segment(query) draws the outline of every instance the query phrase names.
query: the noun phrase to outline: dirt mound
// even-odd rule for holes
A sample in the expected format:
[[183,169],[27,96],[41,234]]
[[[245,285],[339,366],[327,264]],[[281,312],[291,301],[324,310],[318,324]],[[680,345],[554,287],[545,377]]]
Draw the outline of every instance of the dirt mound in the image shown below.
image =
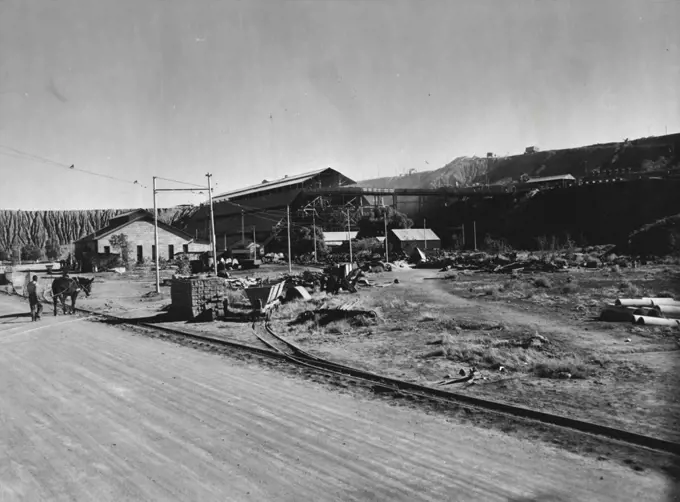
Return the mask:
[[630,252],[640,255],[653,255],[660,256],[673,254],[680,255],[680,214],[676,214],[656,221],[642,227],[631,234],[629,240],[629,244]]

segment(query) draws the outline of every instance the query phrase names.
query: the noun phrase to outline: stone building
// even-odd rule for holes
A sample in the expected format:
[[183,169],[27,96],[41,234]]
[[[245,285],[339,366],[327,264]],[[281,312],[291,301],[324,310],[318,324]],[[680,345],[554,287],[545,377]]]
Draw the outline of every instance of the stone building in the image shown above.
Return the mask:
[[[130,259],[137,262],[155,259],[154,215],[145,209],[140,209],[120,215],[110,220],[107,226],[74,242],[76,258],[85,265],[92,262],[93,256],[103,257],[121,252],[111,244],[111,239],[114,235],[125,234],[128,238]],[[190,234],[159,221],[158,226],[159,258],[173,259],[176,254],[182,252],[202,252],[211,250],[208,242],[195,240]]]

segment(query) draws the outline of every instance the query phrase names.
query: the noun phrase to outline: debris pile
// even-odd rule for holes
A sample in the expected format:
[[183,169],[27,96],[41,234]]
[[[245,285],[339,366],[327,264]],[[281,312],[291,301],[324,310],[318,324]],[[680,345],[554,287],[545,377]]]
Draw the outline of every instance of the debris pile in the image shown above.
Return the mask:
[[248,276],[240,278],[231,278],[225,279],[227,286],[231,289],[236,290],[259,286],[264,282],[261,278],[246,277]]
[[546,252],[542,253],[518,252],[491,254],[484,252],[465,252],[441,253],[428,257],[428,260],[417,265],[420,268],[438,268],[442,271],[457,270],[476,270],[491,273],[548,272],[553,272],[578,267],[598,269],[605,266],[634,267],[639,263],[629,257],[622,257],[611,254],[603,256],[568,251],[562,252]]
[[378,318],[378,314],[374,311],[354,308],[356,301],[352,301],[339,306],[335,308],[327,308],[325,303],[315,310],[310,310],[302,312],[293,320],[288,323],[292,326],[302,324],[314,320],[320,326],[325,326],[338,320],[347,319],[351,322],[360,324],[368,320],[374,320]]
[[607,304],[600,314],[600,320],[606,322],[630,322],[640,325],[663,326],[680,328],[680,301],[669,298],[652,298],[645,297],[637,299],[618,299],[612,304]]

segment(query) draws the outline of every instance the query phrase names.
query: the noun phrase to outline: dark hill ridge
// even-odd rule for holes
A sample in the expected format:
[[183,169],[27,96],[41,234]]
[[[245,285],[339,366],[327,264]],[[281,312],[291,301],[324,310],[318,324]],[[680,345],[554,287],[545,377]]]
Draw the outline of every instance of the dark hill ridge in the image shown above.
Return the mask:
[[[48,240],[55,240],[61,245],[66,245],[107,225],[110,219],[120,214],[131,211],[127,210],[96,209],[92,210],[42,211],[0,210],[0,251],[6,251],[29,244],[33,244],[43,248]],[[180,206],[175,208],[159,209],[159,220],[176,226],[184,229],[184,219],[198,208],[186,206]]]
[[[540,151],[535,153],[493,158],[489,160],[488,183],[497,183],[510,180],[518,180],[523,173],[532,177],[568,174],[578,177],[601,170],[618,169],[629,169],[639,171],[650,169],[654,166],[659,167],[674,166],[680,164],[680,133],[662,136],[645,138],[617,143],[598,144],[569,149]],[[459,157],[440,169],[429,171],[424,171],[398,177],[388,177],[365,180],[358,183],[359,186],[381,188],[428,188],[442,184],[454,185],[455,181],[464,182],[486,182],[486,158],[474,157]]]

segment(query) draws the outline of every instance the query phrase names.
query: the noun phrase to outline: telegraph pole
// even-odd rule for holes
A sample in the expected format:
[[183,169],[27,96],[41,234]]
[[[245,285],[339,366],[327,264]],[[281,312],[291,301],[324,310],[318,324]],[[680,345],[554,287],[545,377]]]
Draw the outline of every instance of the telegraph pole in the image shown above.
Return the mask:
[[424,245],[424,249],[426,250],[427,249],[426,228],[426,220],[424,217],[423,226]]
[[214,216],[212,195],[211,180],[212,175],[209,172],[205,175],[208,179],[208,189],[210,209],[211,227],[211,244],[213,256],[213,266],[215,275],[217,276],[217,269],[216,246],[215,229]]
[[[257,260],[258,256],[256,240],[256,226],[254,225],[252,226],[253,238],[253,243],[254,255],[254,259]],[[245,245],[245,240],[244,243]]]
[[[153,176],[154,219],[154,239],[156,251],[155,263],[156,273],[156,291],[160,293],[160,278],[159,261],[160,251],[158,243],[158,214],[156,198],[158,192],[195,192],[198,190],[206,190],[203,186],[193,185],[197,188],[173,188],[161,189],[157,188],[157,178],[162,180],[166,178]],[[210,184],[210,178],[208,178],[208,190],[210,197],[210,207],[211,219],[213,226],[213,253],[215,250],[214,220],[213,213],[213,208]],[[198,229],[196,229],[195,238],[198,239]],[[215,261],[215,270],[216,268],[216,259]],[[207,176],[212,176],[208,174]]]
[[153,180],[153,194],[154,216],[154,239],[156,252],[155,253],[155,260],[156,282],[156,293],[160,293],[160,280],[159,257],[159,249],[158,226],[158,215],[156,197],[156,178],[154,175]]
[[352,243],[351,240],[351,231],[350,218],[349,209],[347,209],[348,232],[349,251],[350,257],[350,264],[353,263]]
[[314,262],[316,263],[318,262],[317,255],[317,243],[316,234],[315,215],[316,211],[317,210],[313,209],[313,229],[312,227],[314,242]]
[[287,209],[287,219],[288,253],[288,264],[289,274],[293,273],[292,272],[292,267],[291,244],[291,228],[290,211],[290,207],[288,204]]
[[385,239],[384,237],[385,249],[385,261],[389,263],[388,252],[388,237],[387,216],[387,211],[383,204],[384,210],[385,208],[384,215],[384,233]]
[[477,220],[473,221],[473,234],[474,246],[474,250],[477,251],[477,247],[476,230],[476,221]]
[[244,211],[242,208],[241,213],[241,217],[242,235],[242,241],[244,248],[245,246],[245,235],[244,216]]

